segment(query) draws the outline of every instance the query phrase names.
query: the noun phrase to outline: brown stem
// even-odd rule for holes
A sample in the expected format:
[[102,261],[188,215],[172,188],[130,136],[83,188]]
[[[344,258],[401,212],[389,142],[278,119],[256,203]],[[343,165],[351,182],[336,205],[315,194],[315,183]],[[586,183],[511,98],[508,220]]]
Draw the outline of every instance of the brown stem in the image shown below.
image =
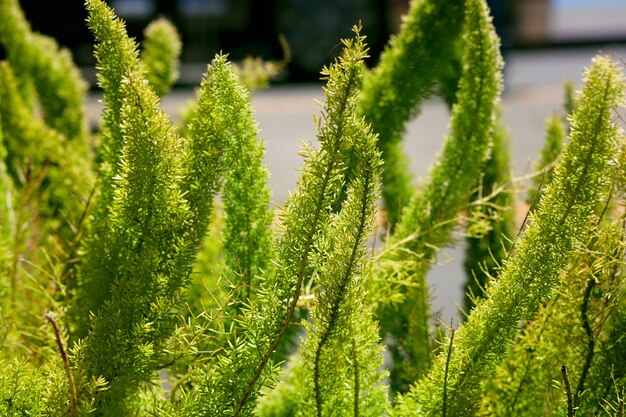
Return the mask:
[[54,331],[56,342],[63,361],[69,385],[70,393],[71,416],[76,416],[78,413],[77,403],[78,404],[76,383],[72,372],[68,354],[64,344],[61,332],[58,323],[49,311],[42,316],[52,325]]

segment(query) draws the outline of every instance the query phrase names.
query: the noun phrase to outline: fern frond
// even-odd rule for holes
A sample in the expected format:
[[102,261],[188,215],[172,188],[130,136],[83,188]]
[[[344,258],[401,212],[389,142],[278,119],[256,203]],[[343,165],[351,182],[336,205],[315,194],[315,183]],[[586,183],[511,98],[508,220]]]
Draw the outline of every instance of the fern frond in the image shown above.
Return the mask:
[[[228,102],[217,102],[218,108],[226,109],[230,106],[235,110],[231,120],[225,120],[223,126],[230,126],[222,132],[232,132],[231,144],[226,153],[226,164],[228,168],[225,174],[222,197],[223,201],[225,226],[224,231],[224,247],[226,264],[230,270],[236,293],[234,311],[235,316],[240,315],[242,305],[248,303],[258,283],[257,276],[264,272],[269,265],[273,235],[270,228],[274,215],[270,209],[271,192],[267,184],[269,174],[264,164],[264,144],[257,139],[258,133],[250,105],[248,95],[233,73],[226,75],[235,87],[232,97]],[[222,80],[219,85],[227,85],[228,81]]]
[[365,53],[362,38],[357,36],[356,41],[345,41],[346,48],[341,58],[323,73],[329,78],[325,89],[326,101],[322,119],[318,119],[318,138],[322,148],[317,152],[310,147],[306,148],[304,155],[305,160],[297,191],[289,198],[281,215],[283,234],[277,249],[276,265],[262,283],[254,304],[245,310],[241,323],[241,337],[236,340],[217,358],[213,368],[204,370],[198,377],[196,395],[190,399],[189,412],[194,415],[249,415],[254,407],[254,400],[260,387],[273,379],[275,370],[271,363],[272,355],[288,328],[296,307],[304,280],[310,278],[314,271],[313,250],[329,218],[331,208],[340,189],[344,162],[341,157],[352,139],[353,130],[350,123],[355,111],[362,64]]
[[444,399],[440,383],[447,377],[448,390],[446,403],[449,416],[474,416],[481,399],[481,384],[492,376],[496,365],[501,362],[510,343],[516,335],[519,321],[531,319],[541,304],[548,298],[562,271],[570,259],[574,248],[581,238],[591,216],[606,190],[611,177],[609,167],[613,157],[613,149],[620,132],[612,120],[612,109],[623,102],[625,90],[624,78],[608,57],[597,57],[585,75],[586,85],[582,93],[572,120],[572,133],[561,162],[556,168],[554,179],[547,188],[536,212],[530,216],[530,223],[500,275],[499,281],[488,289],[486,300],[478,305],[456,335],[448,372],[444,371],[443,360],[434,367],[428,379],[406,396],[398,408],[398,415],[433,415],[440,412]]
[[38,200],[37,214],[45,220],[44,228],[68,240],[74,235],[70,227],[76,224],[83,210],[84,197],[91,186],[92,177],[88,169],[88,160],[76,158],[72,150],[74,146],[64,135],[49,127],[28,107],[20,93],[16,76],[9,62],[0,62],[0,128],[3,132],[4,146],[6,148],[5,161],[9,174],[17,188],[22,190],[27,186],[28,178],[24,179],[24,172],[32,178],[39,177],[41,183],[35,192]]
[[299,415],[360,415],[383,416],[385,408],[385,388],[381,383],[381,374],[376,377],[382,358],[382,350],[377,344],[377,327],[372,320],[371,311],[364,306],[364,294],[355,275],[359,273],[364,254],[363,244],[371,232],[374,218],[380,165],[373,137],[366,131],[356,135],[355,152],[358,162],[353,183],[349,185],[347,198],[340,212],[332,223],[328,232],[330,251],[325,265],[321,268],[318,283],[320,288],[317,298],[317,303],[311,313],[312,319],[308,328],[308,336],[301,349],[307,372],[304,377],[303,404],[314,401],[314,412],[308,413],[305,405]]
[[127,408],[128,395],[136,392],[140,382],[149,380],[152,373],[163,359],[162,347],[174,329],[175,321],[173,315],[179,291],[187,282],[196,248],[187,239],[189,216],[188,206],[179,187],[183,173],[181,149],[182,141],[174,132],[170,122],[158,105],[158,99],[145,83],[129,74],[129,78],[123,80],[120,92],[124,98],[120,116],[124,145],[119,174],[115,179],[115,192],[110,214],[109,248],[111,263],[107,274],[99,279],[109,279],[110,289],[100,308],[92,313],[92,328],[85,342],[85,359],[83,364],[91,377],[104,376],[111,386],[103,397],[103,409],[112,416]]
[[[20,8],[17,0],[1,0],[0,5],[0,43],[6,50],[8,59],[19,80],[20,92],[26,104],[31,107],[35,98],[40,105],[45,123],[51,128],[64,134],[73,145],[70,151],[74,155],[84,159],[88,157],[90,141],[83,103],[86,97],[87,87],[68,50],[59,47],[55,40],[32,31]],[[36,97],[30,97],[30,92],[35,92]]]
[[121,114],[125,98],[122,93],[121,86],[125,78],[134,79],[136,83],[143,82],[143,70],[138,58],[137,44],[127,36],[124,23],[118,19],[110,8],[102,0],[87,0],[88,24],[96,39],[95,52],[98,74],[98,83],[102,87],[104,107],[99,146],[97,150],[98,158],[98,171],[97,192],[88,230],[81,242],[84,254],[77,279],[71,285],[72,301],[68,312],[71,324],[70,333],[73,339],[82,338],[87,335],[90,325],[90,314],[97,312],[109,295],[112,281],[110,272],[116,265],[115,255],[112,251],[112,243],[115,237],[108,235],[111,231],[109,221],[115,188],[115,180],[119,175],[121,167],[122,148],[125,142],[122,131],[122,118]]
[[405,123],[417,114],[421,101],[432,93],[439,74],[454,54],[453,50],[456,39],[460,36],[465,12],[465,0],[456,0],[443,2],[434,0],[413,0],[399,34],[392,39],[389,46],[381,56],[379,64],[364,79],[362,96],[359,108],[361,113],[379,136],[379,145],[384,163],[383,180],[383,199],[392,227],[399,220],[403,209],[409,202],[413,192],[407,159],[401,146],[401,140]]
[[101,134],[98,150],[99,174],[99,196],[94,215],[96,221],[105,223],[106,212],[113,198],[113,178],[119,173],[121,152],[124,141],[121,129],[121,111],[124,99],[120,87],[124,78],[132,73],[138,80],[143,78],[144,70],[138,59],[139,54],[136,42],[127,35],[125,25],[104,2],[97,0],[86,0],[86,6],[88,13],[88,25],[94,36],[96,42],[94,54],[97,62],[98,82],[103,91],[104,108],[102,117]]
[[382,382],[384,374],[379,371],[382,364],[382,349],[378,343],[378,330],[372,319],[372,310],[364,305],[364,295],[359,276],[365,257],[364,242],[371,232],[379,193],[378,179],[381,169],[380,158],[375,146],[375,138],[361,120],[354,119],[354,153],[358,161],[341,210],[330,224],[325,238],[328,249],[327,260],[320,268],[318,280],[319,290],[307,329],[308,334],[300,349],[302,365],[294,368],[295,377],[286,378],[294,385],[296,396],[286,401],[296,401],[297,416],[356,415],[384,416],[386,411],[386,388]]
[[141,58],[146,70],[146,78],[153,89],[158,96],[163,96],[168,92],[176,81],[179,75],[180,55],[182,48],[182,43],[178,32],[173,24],[167,20],[163,18],[154,21],[147,26],[144,32],[144,40],[142,44],[143,49],[141,53]]
[[480,174],[492,140],[497,103],[501,87],[501,59],[498,48],[498,41],[487,13],[487,8],[482,0],[468,2],[463,30],[466,46],[463,58],[463,74],[460,80],[457,96],[458,102],[453,106],[449,133],[442,151],[431,170],[429,180],[421,190],[417,191],[403,211],[402,217],[388,243],[388,249],[380,256],[383,267],[376,269],[370,277],[370,291],[375,295],[378,286],[386,286],[387,277],[393,273],[383,265],[398,262],[408,266],[399,271],[400,276],[394,279],[401,282],[394,291],[403,295],[403,302],[394,305],[380,304],[377,314],[391,341],[389,349],[394,359],[394,367],[391,371],[392,390],[404,391],[430,367],[431,359],[429,324],[428,292],[425,276],[440,247],[450,242],[450,233],[456,222],[457,213],[468,204],[472,192],[479,183]]
[[496,416],[512,415],[529,416],[543,415],[556,416],[563,414],[563,388],[551,381],[558,381],[561,366],[566,364],[573,389],[573,402],[577,409],[577,414],[596,415],[604,398],[612,391],[613,378],[623,375],[623,360],[618,359],[622,353],[617,353],[612,332],[615,321],[619,327],[619,309],[626,296],[626,283],[623,278],[623,259],[625,248],[625,238],[623,228],[623,218],[604,219],[593,218],[588,225],[584,238],[561,277],[553,298],[540,308],[535,318],[526,324],[522,333],[511,350],[507,359],[499,366],[495,375],[485,386],[486,394],[480,409],[483,413]]

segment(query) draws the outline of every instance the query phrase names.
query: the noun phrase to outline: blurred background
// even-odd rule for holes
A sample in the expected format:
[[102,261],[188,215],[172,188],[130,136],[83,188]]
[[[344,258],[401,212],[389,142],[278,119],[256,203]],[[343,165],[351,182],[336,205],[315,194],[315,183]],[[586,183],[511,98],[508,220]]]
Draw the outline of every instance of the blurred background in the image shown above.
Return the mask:
[[[295,185],[301,160],[298,145],[301,140],[314,141],[313,114],[319,114],[320,107],[314,100],[324,99],[318,78],[319,70],[341,51],[339,38],[350,36],[351,26],[361,19],[370,45],[373,65],[389,36],[398,30],[402,15],[407,9],[409,0],[109,0],[127,24],[130,34],[140,40],[145,26],[157,16],[170,17],[182,34],[184,47],[179,85],[161,101],[167,112],[175,118],[190,99],[208,63],[218,51],[228,52],[234,61],[249,56],[280,60],[284,53],[278,38],[283,33],[290,47],[292,58],[283,76],[270,88],[256,92],[252,98],[261,138],[266,142],[266,157],[275,203],[282,204]],[[543,144],[544,122],[550,115],[563,109],[563,82],[568,79],[580,86],[583,69],[598,52],[613,54],[617,60],[626,60],[626,0],[489,0],[505,58],[505,91],[502,98],[503,119],[510,132],[514,176],[532,173],[534,162]],[[95,83],[92,53],[92,38],[85,26],[85,14],[82,0],[20,0],[34,29],[57,38],[61,44],[70,48],[89,81]],[[445,137],[449,115],[447,105],[435,96],[423,103],[419,117],[407,125],[405,145],[415,177],[426,175]],[[445,249],[428,277],[432,289],[434,310],[445,324],[457,314],[456,301],[462,301],[464,239],[459,235],[459,245],[453,249]],[[96,90],[91,92],[88,103],[89,117],[93,126],[97,126],[102,106],[100,93]],[[518,223],[524,219],[527,208],[520,204],[517,211]]]
[[[141,40],[143,28],[156,17],[165,16],[175,23],[182,35],[184,46],[181,84],[195,84],[204,67],[194,71],[194,64],[205,64],[219,51],[229,52],[231,59],[238,60],[250,55],[268,59],[280,59],[284,54],[278,39],[280,34],[285,36],[292,52],[292,59],[284,78],[289,81],[315,80],[322,66],[330,62],[340,51],[339,39],[350,35],[350,27],[361,19],[371,50],[372,60],[376,59],[390,35],[398,30],[402,16],[407,9],[409,0],[108,0],[126,22],[131,35]],[[490,5],[497,30],[502,39],[504,50],[576,47],[626,41],[626,0],[490,0]],[[85,16],[83,2],[79,0],[21,0],[22,5],[35,30],[52,35],[72,50],[79,65],[87,66],[93,63],[91,37],[84,24]]]

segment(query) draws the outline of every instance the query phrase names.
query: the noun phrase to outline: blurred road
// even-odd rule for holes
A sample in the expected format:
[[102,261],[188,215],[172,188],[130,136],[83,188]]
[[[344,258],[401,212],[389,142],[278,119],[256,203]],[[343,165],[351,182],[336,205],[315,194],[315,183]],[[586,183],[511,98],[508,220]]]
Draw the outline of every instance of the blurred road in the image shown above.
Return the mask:
[[[563,94],[562,82],[567,78],[580,85],[583,70],[598,51],[591,48],[571,50],[516,51],[506,57],[507,63],[505,74],[506,86],[502,99],[504,121],[510,130],[514,170],[516,176],[531,172],[534,159],[543,145],[544,121],[554,112],[560,112],[562,108]],[[297,178],[296,168],[300,166],[301,159],[298,155],[300,141],[314,141],[313,114],[319,114],[320,107],[314,100],[322,101],[321,85],[281,85],[257,92],[252,99],[262,138],[266,143],[266,161],[271,173],[270,184],[274,192],[274,203],[283,204],[289,190],[294,188]],[[440,99],[431,99],[424,104],[420,116],[408,125],[405,146],[407,152],[411,159],[411,166],[416,176],[424,176],[438,151],[447,130],[448,110]],[[459,248],[444,250],[438,265],[434,267],[429,276],[432,291],[434,311],[444,323],[450,323],[450,318],[456,314],[456,300],[462,300],[463,273],[462,269],[463,249],[461,244]],[[176,90],[163,99],[163,106],[172,117],[177,117],[179,109],[191,99],[193,92],[189,90]],[[93,94],[89,101],[89,116],[93,123],[97,120],[101,107],[98,94]],[[602,52],[614,54],[617,60],[626,58],[626,45],[607,48]]]

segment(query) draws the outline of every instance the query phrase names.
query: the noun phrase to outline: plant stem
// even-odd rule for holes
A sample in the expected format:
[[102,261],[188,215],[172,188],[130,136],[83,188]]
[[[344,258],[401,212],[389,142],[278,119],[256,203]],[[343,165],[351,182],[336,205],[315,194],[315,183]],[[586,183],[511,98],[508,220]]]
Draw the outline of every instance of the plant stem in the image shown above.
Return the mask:
[[587,313],[589,299],[590,299],[591,292],[596,283],[596,279],[592,277],[588,281],[585,291],[581,308],[581,316],[582,324],[588,338],[587,352],[585,360],[574,398],[574,406],[578,407],[580,395],[582,394],[584,387],[584,383],[589,370],[594,353],[595,342],[593,333],[589,322],[589,318]]
[[78,403],[77,396],[77,390],[73,372],[72,372],[68,354],[64,344],[59,326],[52,313],[47,312],[42,316],[52,325],[57,345],[62,358],[68,380],[70,395],[71,416],[76,416],[78,412],[77,403]]
[[564,364],[561,368],[562,378],[564,382],[565,386],[567,399],[568,417],[574,417],[575,414],[573,398],[571,386],[568,375],[567,368]]
[[446,417],[447,401],[447,389],[449,369],[449,365],[451,358],[451,356],[453,345],[455,331],[453,327],[451,321],[451,331],[449,344],[445,367],[444,379],[443,392],[442,413],[442,417]]

